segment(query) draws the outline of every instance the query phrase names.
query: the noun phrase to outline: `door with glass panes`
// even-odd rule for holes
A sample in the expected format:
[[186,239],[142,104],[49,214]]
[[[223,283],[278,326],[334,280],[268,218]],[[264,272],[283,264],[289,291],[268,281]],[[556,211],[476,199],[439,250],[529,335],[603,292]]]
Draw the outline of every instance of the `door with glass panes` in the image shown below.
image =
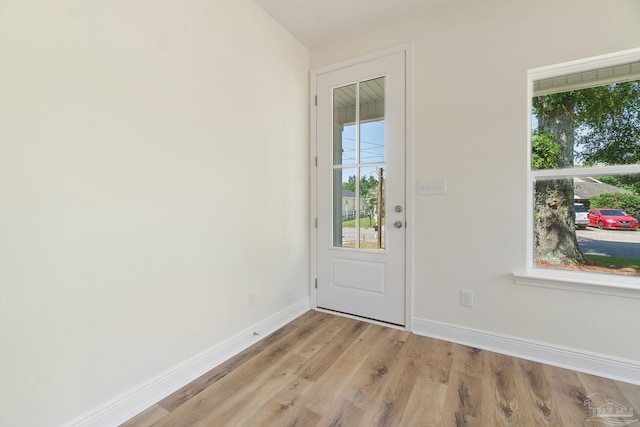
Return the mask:
[[317,235],[317,307],[400,325],[405,324],[405,55],[404,51],[397,53],[318,75],[316,81],[317,97],[316,116],[317,166],[316,187],[318,224]]

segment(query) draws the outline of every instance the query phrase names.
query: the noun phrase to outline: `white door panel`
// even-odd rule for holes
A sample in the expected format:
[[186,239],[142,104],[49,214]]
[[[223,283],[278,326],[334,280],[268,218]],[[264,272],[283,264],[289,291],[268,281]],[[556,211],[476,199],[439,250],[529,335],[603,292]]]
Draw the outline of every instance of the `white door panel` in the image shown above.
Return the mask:
[[331,259],[331,282],[334,287],[341,288],[346,290],[361,291],[380,295],[384,295],[384,287],[385,267],[384,263],[355,260],[342,259],[335,257]]

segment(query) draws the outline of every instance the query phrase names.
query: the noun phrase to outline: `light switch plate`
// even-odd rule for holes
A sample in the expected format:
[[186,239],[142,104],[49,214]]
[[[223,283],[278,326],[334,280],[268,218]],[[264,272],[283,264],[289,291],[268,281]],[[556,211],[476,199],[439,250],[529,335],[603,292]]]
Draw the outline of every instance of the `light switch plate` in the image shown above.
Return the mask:
[[440,180],[428,181],[418,180],[418,195],[442,195],[446,194],[446,182],[445,178]]

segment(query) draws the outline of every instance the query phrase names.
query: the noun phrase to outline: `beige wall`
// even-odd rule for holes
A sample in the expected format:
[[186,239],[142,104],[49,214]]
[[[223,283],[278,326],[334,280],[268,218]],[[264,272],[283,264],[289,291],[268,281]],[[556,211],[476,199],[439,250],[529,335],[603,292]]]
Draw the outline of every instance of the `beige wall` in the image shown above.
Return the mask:
[[[633,0],[606,2],[595,0],[489,0],[483,1],[459,0],[426,14],[373,29],[369,32],[314,48],[311,52],[311,68],[325,66],[402,43],[414,41],[415,126],[413,162],[416,180],[447,179],[447,196],[415,196],[414,253],[414,317],[431,320],[640,361],[640,343],[635,339],[640,300],[520,286],[515,285],[511,273],[525,270],[527,79],[528,69],[640,46],[640,2]],[[471,309],[459,306],[459,289],[472,290],[475,294],[475,307]]]
[[[132,0],[86,1],[3,0],[0,7],[0,426],[56,426],[91,410],[308,296],[308,51],[249,0]],[[257,307],[248,309],[248,291],[256,291]]]

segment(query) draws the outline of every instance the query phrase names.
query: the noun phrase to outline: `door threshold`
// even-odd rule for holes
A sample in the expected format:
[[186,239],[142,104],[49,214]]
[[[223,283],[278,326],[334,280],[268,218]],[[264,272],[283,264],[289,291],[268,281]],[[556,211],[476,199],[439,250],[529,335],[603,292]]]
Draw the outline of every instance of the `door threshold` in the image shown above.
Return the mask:
[[386,322],[367,317],[354,315],[349,313],[328,309],[320,307],[316,307],[315,310],[319,312],[336,315],[356,320],[360,320],[363,321],[380,326],[387,327],[395,329],[408,331],[408,329],[403,325]]

